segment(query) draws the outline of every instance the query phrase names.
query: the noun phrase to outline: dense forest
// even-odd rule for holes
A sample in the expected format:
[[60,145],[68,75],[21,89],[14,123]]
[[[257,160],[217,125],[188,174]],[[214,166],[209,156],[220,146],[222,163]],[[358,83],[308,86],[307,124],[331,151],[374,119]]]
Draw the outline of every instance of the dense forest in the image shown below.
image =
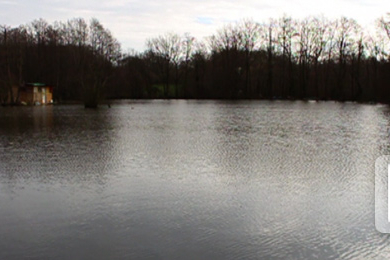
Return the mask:
[[188,34],[168,33],[146,40],[146,51],[139,53],[123,53],[119,43],[107,29],[95,18],[88,22],[80,18],[50,24],[42,19],[14,28],[4,25],[0,27],[0,103],[4,103],[8,100],[18,102],[11,89],[29,82],[43,82],[54,87],[54,99],[58,102],[73,100],[83,101],[86,106],[95,107],[104,99],[131,98],[264,99],[305,99],[374,102],[390,103],[390,13],[385,17],[378,19],[376,30],[368,30],[361,27],[355,20],[343,17],[335,20],[330,20],[323,17],[310,17],[300,20],[285,16],[276,20],[272,19],[265,23],[258,23],[250,19],[246,19],[219,29],[215,34],[201,41]]

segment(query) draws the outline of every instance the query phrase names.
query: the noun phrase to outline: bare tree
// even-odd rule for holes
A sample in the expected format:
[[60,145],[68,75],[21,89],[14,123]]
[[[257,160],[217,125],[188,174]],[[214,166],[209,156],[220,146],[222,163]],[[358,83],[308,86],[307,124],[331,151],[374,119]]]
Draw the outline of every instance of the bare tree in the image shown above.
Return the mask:
[[384,30],[390,41],[390,13],[387,13],[387,17],[385,19],[384,17],[380,18],[379,23],[380,23],[380,27]]
[[213,55],[212,56],[213,62],[219,64],[217,71],[214,71],[213,76],[213,83],[217,91],[219,96],[226,98],[236,98],[242,95],[242,89],[240,85],[242,66],[239,60],[239,55],[242,50],[242,36],[240,33],[239,27],[229,24],[218,30],[217,34],[210,37],[208,43]]
[[279,19],[277,24],[278,28],[277,33],[278,46],[282,55],[281,76],[279,80],[281,89],[283,94],[287,96],[293,97],[295,95],[294,91],[293,68],[293,41],[295,36],[297,36],[297,28],[296,24],[291,17],[285,15]]
[[259,24],[250,19],[245,19],[237,24],[239,37],[240,41],[240,49],[244,51],[245,55],[244,67],[245,69],[244,95],[246,98],[251,91],[250,87],[251,85],[250,78],[251,80],[251,67],[253,52],[258,48],[259,44]]
[[184,70],[184,82],[183,91],[184,97],[188,97],[188,88],[187,84],[188,80],[189,66],[192,59],[195,53],[195,49],[196,41],[195,37],[192,37],[190,34],[186,33],[183,38],[182,43],[183,58]]
[[347,68],[347,62],[352,53],[358,28],[358,24],[355,20],[342,17],[336,21],[336,32],[335,36],[336,58],[335,56],[338,66],[336,81],[336,86],[337,87],[333,88],[332,95],[333,98],[344,100],[346,93],[342,90],[345,83]]
[[67,24],[63,24],[63,26],[66,36],[66,42],[68,45],[72,45],[80,47],[86,46],[87,45],[89,32],[88,24],[84,19],[80,18],[75,18],[73,19],[68,21]]
[[195,89],[194,93],[198,97],[202,98],[206,97],[205,83],[206,65],[207,61],[209,57],[206,45],[202,42],[196,42],[194,46],[194,50],[192,62],[193,63],[194,71]]
[[[327,41],[325,37],[326,27],[328,23],[326,20],[313,17],[308,17],[300,22],[299,27],[298,55],[298,62],[300,74],[299,76],[301,88],[301,96],[313,95],[317,97],[319,96],[318,83],[318,64],[321,57],[324,51]],[[307,93],[307,90],[310,78],[312,74],[312,68],[314,68],[314,89],[311,93]],[[328,47],[332,48],[331,46]]]
[[14,91],[16,86],[17,87],[21,85],[23,80],[23,74],[24,56],[26,43],[26,39],[25,35],[21,29],[17,28],[11,28],[7,26],[1,26],[0,41],[0,93],[1,103],[9,103],[13,104],[17,103],[18,97],[18,92]]
[[273,68],[273,62],[275,47],[275,43],[277,42],[276,35],[276,21],[272,19],[270,19],[268,23],[262,25],[261,36],[261,40],[266,43],[264,45],[266,49],[267,55],[267,61],[266,65],[267,69],[267,80],[266,87],[264,92],[259,95],[265,98],[272,98],[273,96],[273,92],[274,84],[273,79],[274,75]]
[[91,50],[91,53],[87,53],[89,58],[84,65],[86,73],[83,76],[83,88],[85,104],[86,107],[96,107],[101,99],[108,81],[111,75],[112,66],[120,59],[120,46],[116,39],[113,38],[111,32],[103,27],[103,26],[97,19],[93,18],[90,23],[89,30],[89,42]]
[[35,43],[39,45],[44,45],[48,42],[47,35],[48,28],[49,26],[48,22],[41,18],[42,19],[34,20],[30,25],[31,35],[33,35]]
[[[390,41],[390,13],[387,13],[387,17],[385,18],[383,17],[379,19],[379,26],[386,35],[388,39],[388,46],[387,46],[389,49]],[[390,48],[388,51],[388,59],[390,59]]]
[[181,38],[178,34],[172,33],[166,33],[168,34],[158,36],[158,37],[147,40],[146,44],[149,51],[153,53],[159,57],[162,58],[163,62],[161,65],[161,69],[162,69],[165,81],[164,88],[164,97],[167,98],[169,93],[170,80],[171,72],[171,65],[172,63],[175,69],[176,97],[178,93],[178,68],[180,59],[181,51]]

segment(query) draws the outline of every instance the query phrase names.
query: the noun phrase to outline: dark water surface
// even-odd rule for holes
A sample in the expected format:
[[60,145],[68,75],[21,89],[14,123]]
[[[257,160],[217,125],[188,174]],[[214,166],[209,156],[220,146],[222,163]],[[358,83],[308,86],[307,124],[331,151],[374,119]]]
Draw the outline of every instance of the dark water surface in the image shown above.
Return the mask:
[[390,109],[383,105],[289,102],[151,101],[124,101],[109,108],[103,107],[97,110],[86,110],[80,106],[63,106],[0,108],[0,259],[387,259],[390,255],[390,236],[378,233],[375,229],[374,217],[374,164],[377,157],[389,153]]

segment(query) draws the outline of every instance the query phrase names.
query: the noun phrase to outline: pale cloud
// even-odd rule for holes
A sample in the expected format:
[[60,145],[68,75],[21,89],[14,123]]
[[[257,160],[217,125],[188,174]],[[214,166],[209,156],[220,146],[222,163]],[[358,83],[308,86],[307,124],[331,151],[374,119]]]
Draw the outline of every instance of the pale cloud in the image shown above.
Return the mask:
[[18,3],[13,1],[0,1],[0,5],[18,5]]
[[310,15],[323,15],[332,19],[344,16],[354,18],[365,27],[390,10],[390,1],[386,0],[329,0],[325,1],[305,0],[244,0],[240,1],[232,0],[127,0],[42,0],[38,1],[26,0],[0,0],[0,24],[7,24],[13,26],[30,22],[38,18],[43,18],[50,22],[67,20],[76,17],[82,17],[88,20],[93,17],[99,19],[114,35],[122,44],[124,50],[131,48],[141,51],[145,48],[145,40],[167,32],[176,32],[182,34],[188,32],[201,39],[214,33],[224,24],[248,18],[261,22],[273,18],[278,18],[284,14],[288,14],[295,18],[303,18]]

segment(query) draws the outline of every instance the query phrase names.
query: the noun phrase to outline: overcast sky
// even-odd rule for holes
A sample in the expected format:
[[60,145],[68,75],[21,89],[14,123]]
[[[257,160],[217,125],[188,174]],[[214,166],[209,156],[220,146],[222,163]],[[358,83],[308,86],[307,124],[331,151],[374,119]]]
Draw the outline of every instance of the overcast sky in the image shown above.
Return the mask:
[[140,51],[145,50],[145,40],[167,32],[176,32],[181,34],[187,32],[200,39],[213,33],[224,24],[246,18],[251,18],[259,22],[265,21],[269,18],[279,18],[285,13],[295,18],[302,18],[309,15],[317,15],[322,14],[329,18],[336,18],[342,16],[354,18],[363,26],[371,24],[378,18],[390,11],[390,0],[326,0],[322,1],[312,0],[199,0],[70,0],[0,0],[0,24],[15,26],[28,23],[38,18],[43,18],[49,22],[60,21],[65,21],[71,18],[80,17],[88,20],[92,17],[97,18],[106,28],[110,29],[113,34],[120,42],[123,50],[133,49]]

